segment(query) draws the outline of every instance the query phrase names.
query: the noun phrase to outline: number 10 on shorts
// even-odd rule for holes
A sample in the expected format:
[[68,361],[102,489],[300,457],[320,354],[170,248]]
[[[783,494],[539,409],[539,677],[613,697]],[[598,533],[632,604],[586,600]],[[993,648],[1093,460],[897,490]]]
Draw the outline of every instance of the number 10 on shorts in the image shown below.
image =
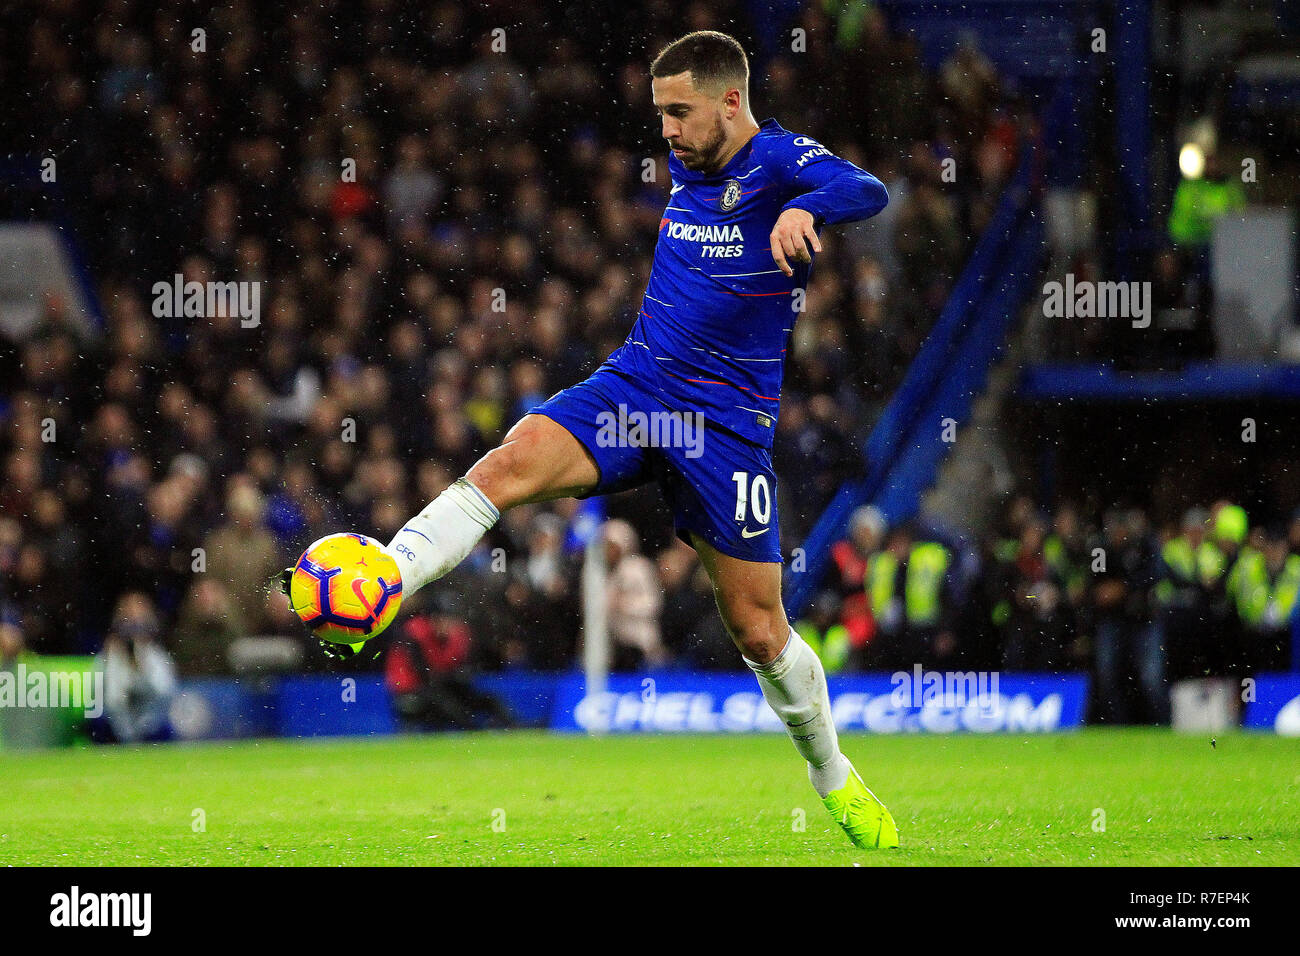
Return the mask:
[[737,487],[735,518],[736,522],[747,522],[750,510],[756,522],[762,525],[768,524],[771,513],[771,495],[766,474],[755,475],[751,482],[749,473],[738,471],[731,476]]

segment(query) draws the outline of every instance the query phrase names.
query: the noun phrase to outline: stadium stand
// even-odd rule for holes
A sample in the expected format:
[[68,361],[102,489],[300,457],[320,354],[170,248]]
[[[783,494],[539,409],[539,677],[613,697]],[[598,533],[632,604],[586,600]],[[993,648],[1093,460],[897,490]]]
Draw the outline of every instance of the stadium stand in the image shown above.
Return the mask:
[[[94,18],[83,36],[62,36],[51,14],[10,12],[9,43],[29,52],[25,86],[48,110],[12,132],[29,159],[55,158],[59,197],[87,254],[105,318],[98,335],[80,335],[66,320],[63,300],[50,296],[30,333],[5,345],[7,605],[36,651],[94,651],[118,594],[146,586],[170,624],[174,652],[200,671],[222,666],[220,655],[194,645],[287,628],[283,613],[261,598],[262,585],[304,542],[334,527],[367,526],[381,536],[463,470],[532,403],[579,378],[621,341],[644,280],[665,183],[641,181],[642,159],[661,156],[642,67],[679,19],[655,15],[568,37],[539,21],[514,30],[504,55],[451,39],[488,33],[503,11],[466,12],[446,3],[421,13],[393,5],[354,23],[298,4],[278,15],[235,4],[216,20],[228,40],[197,54],[166,11],[126,2]],[[792,351],[781,429],[779,474],[804,491],[784,499],[786,539],[796,542],[858,460],[852,446],[866,434],[935,317],[1016,151],[1016,123],[1001,108],[993,71],[943,81],[922,69],[911,43],[874,14],[864,26],[867,43],[829,64],[785,53],[756,66],[760,106],[880,173],[894,193],[890,216],[840,236],[817,278]],[[562,584],[545,573],[547,529],[564,508],[517,511],[490,543],[533,571],[463,585],[501,591],[507,616],[476,628],[476,653],[486,662],[560,667],[569,658],[528,635],[572,631],[573,560],[561,554]],[[207,325],[151,315],[153,283],[173,277],[265,282],[265,323],[250,333],[234,317]],[[811,76],[827,89],[862,88],[880,109],[867,120],[852,111],[803,109]],[[667,547],[662,513],[645,498],[611,503],[653,554]],[[940,160],[985,155],[981,176],[957,190],[941,188]],[[748,33],[743,9],[693,4],[685,15]],[[187,584],[193,548],[210,562],[203,587]],[[813,8],[799,21],[815,35],[836,25]],[[36,426],[50,417],[66,439],[42,444]],[[613,97],[597,97],[603,68],[614,63]],[[269,70],[257,67],[280,47],[294,53]],[[209,610],[226,604],[238,609],[218,628]],[[86,565],[103,572],[74,586],[72,569]],[[890,75],[871,68],[879,55],[900,66]],[[356,160],[356,182],[341,176],[343,160]],[[340,437],[346,420],[356,422],[355,443]],[[493,310],[493,290],[504,290],[504,311]]]
[[[310,540],[340,528],[362,528],[383,539],[475,461],[530,406],[586,375],[622,340],[643,289],[667,184],[645,69],[651,55],[685,25],[730,30],[754,50],[756,112],[816,138],[881,177],[892,195],[885,215],[830,234],[791,347],[776,451],[781,521],[787,554],[807,539],[818,564],[797,586],[804,630],[844,669],[891,666],[882,633],[927,661],[1003,669],[1093,669],[1103,720],[1167,720],[1163,671],[1286,666],[1300,527],[1273,497],[1205,581],[1175,580],[1184,510],[1214,499],[1122,502],[1007,491],[994,527],[954,528],[916,513],[944,452],[915,450],[904,440],[917,417],[973,400],[1039,269],[1042,192],[1087,184],[1088,169],[1036,165],[1046,124],[1085,125],[1039,92],[1087,86],[1077,22],[1047,3],[1039,26],[1074,51],[1015,72],[1033,37],[1002,35],[980,11],[931,33],[913,3],[790,5],[792,26],[820,39],[801,54],[756,41],[751,5],[735,2],[649,4],[537,3],[524,15],[509,4],[232,4],[213,10],[205,51],[184,28],[190,4],[118,1],[99,10],[68,0],[49,8],[19,4],[0,13],[9,89],[21,90],[30,108],[5,114],[7,219],[58,222],[74,278],[94,290],[90,306],[44,287],[27,290],[40,309],[21,334],[0,337],[0,634],[39,654],[98,653],[124,596],[144,592],[162,622],[163,642],[185,676],[227,673],[241,637],[300,634],[271,580]],[[575,665],[579,616],[574,501],[513,510],[469,561],[410,607],[417,622],[450,605],[465,619],[456,663],[478,670],[565,670]],[[611,498],[619,667],[739,668],[693,552],[670,539],[670,519],[651,489]],[[261,324],[158,315],[154,285],[181,280],[260,283]],[[1235,636],[1226,650],[1194,628],[1184,658],[1158,653],[1178,588]],[[1201,310],[1196,262],[1164,244],[1151,260],[1163,310]],[[1098,274],[1118,239],[1100,234],[1074,249],[1051,246],[1052,269]],[[1040,358],[1098,361],[1118,347],[1084,322]],[[1046,364],[1026,372],[1020,400],[1051,401],[1069,382]],[[877,541],[847,533],[855,507],[889,494]],[[1205,312],[1174,345],[1178,359],[1214,356]],[[1105,580],[1080,577],[1095,545],[1114,551]],[[932,594],[907,586],[909,570],[930,562]],[[65,32],[59,12],[76,8],[85,27]],[[954,375],[950,350],[981,353]]]

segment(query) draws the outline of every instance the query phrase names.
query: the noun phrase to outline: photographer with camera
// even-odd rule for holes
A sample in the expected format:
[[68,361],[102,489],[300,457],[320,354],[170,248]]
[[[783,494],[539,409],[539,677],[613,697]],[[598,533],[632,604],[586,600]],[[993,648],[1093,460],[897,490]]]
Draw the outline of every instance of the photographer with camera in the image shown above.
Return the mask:
[[99,742],[156,742],[171,738],[168,710],[177,689],[176,668],[170,656],[159,640],[160,627],[157,613],[151,600],[141,592],[128,592],[118,601],[104,646],[96,658],[96,667],[104,676],[105,712],[103,718],[92,726],[92,736]]

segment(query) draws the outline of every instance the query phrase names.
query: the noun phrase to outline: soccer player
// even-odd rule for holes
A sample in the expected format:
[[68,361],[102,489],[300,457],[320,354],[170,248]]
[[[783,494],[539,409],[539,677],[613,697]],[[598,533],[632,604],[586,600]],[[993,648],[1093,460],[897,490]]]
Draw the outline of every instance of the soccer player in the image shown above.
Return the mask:
[[[757,124],[748,101],[748,61],[741,45],[727,34],[703,30],[684,36],[664,48],[651,65],[652,96],[669,146],[672,185],[640,314],[626,341],[592,376],[531,409],[494,449],[401,529],[388,546],[400,568],[407,595],[454,569],[507,509],[526,503],[612,493],[654,480],[674,511],[677,534],[696,549],[710,577],[725,626],[807,765],[813,787],[855,845],[866,848],[898,846],[896,823],[839,750],[822,663],[786,620],[781,597],[782,558],[775,515],[772,446],[787,343],[805,291],[820,226],[868,218],[887,205],[883,183],[809,138],[788,133],[773,118]],[[634,429],[610,427],[638,413],[653,421],[703,422],[702,441],[652,442]],[[657,433],[682,436],[689,429],[668,427]]]

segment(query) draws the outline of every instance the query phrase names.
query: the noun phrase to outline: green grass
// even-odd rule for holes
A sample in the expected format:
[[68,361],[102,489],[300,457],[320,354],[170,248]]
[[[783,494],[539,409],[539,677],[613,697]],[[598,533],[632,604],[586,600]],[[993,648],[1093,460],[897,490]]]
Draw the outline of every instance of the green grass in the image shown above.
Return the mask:
[[[1223,735],[1213,749],[1207,738],[1152,730],[1089,730],[1057,736],[847,736],[844,748],[895,815],[904,841],[901,851],[866,853],[854,850],[824,813],[789,742],[779,735],[601,738],[518,732],[334,741],[279,741],[0,754],[0,865],[522,865],[545,864],[694,865],[1300,865],[1300,749],[1290,740],[1245,734]],[[198,808],[207,816],[204,833],[192,827]],[[1105,832],[1093,830],[1098,809],[1105,814]]]

